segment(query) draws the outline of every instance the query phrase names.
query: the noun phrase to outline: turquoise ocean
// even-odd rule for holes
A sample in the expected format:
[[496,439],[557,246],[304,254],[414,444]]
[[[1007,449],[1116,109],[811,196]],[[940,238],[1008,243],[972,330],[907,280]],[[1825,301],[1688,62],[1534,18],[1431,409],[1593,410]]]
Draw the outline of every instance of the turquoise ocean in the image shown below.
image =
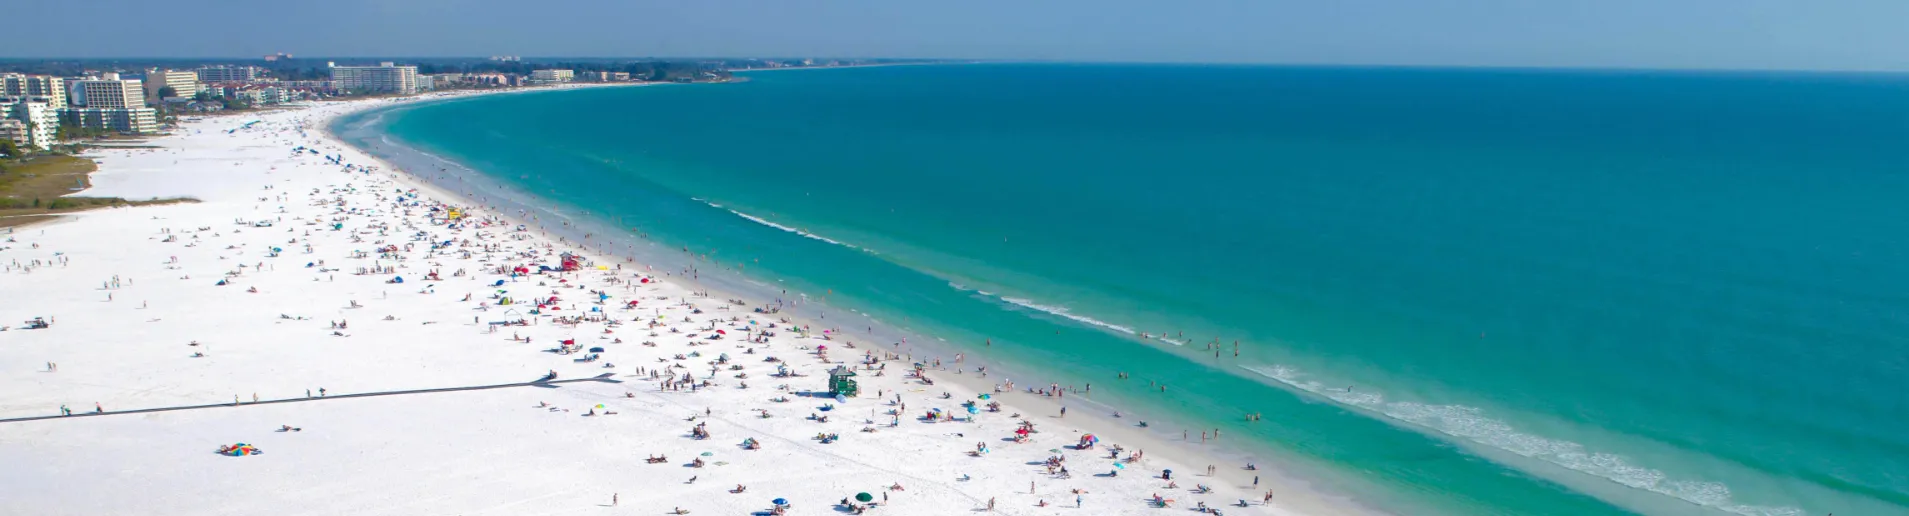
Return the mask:
[[1152,419],[1174,441],[1182,428],[1224,428],[1229,447],[1380,511],[1401,514],[1622,514],[1909,515],[1909,76],[1848,74],[1123,65],[989,64],[756,72],[740,83],[585,89],[476,97],[373,111],[339,120],[333,131],[401,167],[499,208],[532,210],[538,224],[672,270],[690,267],[721,290],[802,303],[800,311],[869,335],[990,363],[1025,385],[1093,385],[1094,402]]

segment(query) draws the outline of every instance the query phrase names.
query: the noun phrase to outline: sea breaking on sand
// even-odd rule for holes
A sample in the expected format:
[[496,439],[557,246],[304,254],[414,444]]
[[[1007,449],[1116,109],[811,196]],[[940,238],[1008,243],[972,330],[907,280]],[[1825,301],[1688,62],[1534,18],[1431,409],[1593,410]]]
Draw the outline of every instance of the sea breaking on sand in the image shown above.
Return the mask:
[[1299,486],[1261,482],[1248,463],[1213,463],[1095,418],[1063,417],[1052,400],[1000,379],[959,373],[955,358],[922,356],[783,315],[775,303],[707,297],[677,271],[593,253],[501,213],[468,204],[342,144],[323,129],[337,116],[394,102],[367,100],[189,121],[148,148],[96,150],[92,196],[193,196],[203,203],[101,210],[13,229],[0,245],[6,289],[12,299],[0,313],[0,465],[0,514],[834,514],[842,512],[908,514],[1153,514],[1160,506],[1233,514],[1342,513],[1351,509],[1303,495]]

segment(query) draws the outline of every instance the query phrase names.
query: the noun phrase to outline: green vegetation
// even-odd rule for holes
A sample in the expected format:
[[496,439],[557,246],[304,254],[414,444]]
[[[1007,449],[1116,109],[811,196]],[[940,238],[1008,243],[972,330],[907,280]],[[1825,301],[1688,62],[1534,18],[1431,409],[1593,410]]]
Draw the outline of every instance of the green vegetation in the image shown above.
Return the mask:
[[110,136],[115,133],[109,129],[103,128],[88,128],[77,125],[63,123],[56,128],[55,135],[56,140],[63,141],[69,141],[83,139],[92,139]]
[[155,199],[143,201],[132,201],[115,197],[67,197],[73,190],[91,187],[87,176],[98,168],[91,160],[65,155],[41,154],[22,159],[0,159],[0,227],[11,226],[45,219],[47,215],[104,207],[128,206],[182,202],[193,202],[189,199]]

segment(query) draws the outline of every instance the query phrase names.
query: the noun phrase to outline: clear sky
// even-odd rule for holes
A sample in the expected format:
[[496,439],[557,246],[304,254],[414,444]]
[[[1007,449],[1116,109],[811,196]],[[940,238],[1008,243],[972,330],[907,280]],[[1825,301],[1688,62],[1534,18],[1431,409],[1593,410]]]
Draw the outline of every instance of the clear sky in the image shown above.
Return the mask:
[[1909,71],[1909,0],[332,0],[308,1],[191,0],[10,0],[0,7],[0,57],[252,57],[277,51],[305,56],[707,56],[712,57],[807,56],[1337,64],[1857,70]]

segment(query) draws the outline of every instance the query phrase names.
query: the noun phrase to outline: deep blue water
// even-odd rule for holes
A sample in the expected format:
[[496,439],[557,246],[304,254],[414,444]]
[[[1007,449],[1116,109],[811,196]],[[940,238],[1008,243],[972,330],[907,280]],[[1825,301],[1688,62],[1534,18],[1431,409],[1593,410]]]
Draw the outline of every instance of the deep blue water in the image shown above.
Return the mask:
[[935,338],[979,358],[1062,382],[1096,382],[1096,399],[1164,419],[1252,438],[1249,450],[1322,477],[1379,507],[1406,514],[1703,514],[1909,514],[1909,216],[1909,77],[1862,75],[1082,65],[968,65],[754,73],[748,83],[601,89],[484,97],[379,113],[382,130],[407,145],[468,165],[526,201],[670,250],[685,247],[719,267]]

